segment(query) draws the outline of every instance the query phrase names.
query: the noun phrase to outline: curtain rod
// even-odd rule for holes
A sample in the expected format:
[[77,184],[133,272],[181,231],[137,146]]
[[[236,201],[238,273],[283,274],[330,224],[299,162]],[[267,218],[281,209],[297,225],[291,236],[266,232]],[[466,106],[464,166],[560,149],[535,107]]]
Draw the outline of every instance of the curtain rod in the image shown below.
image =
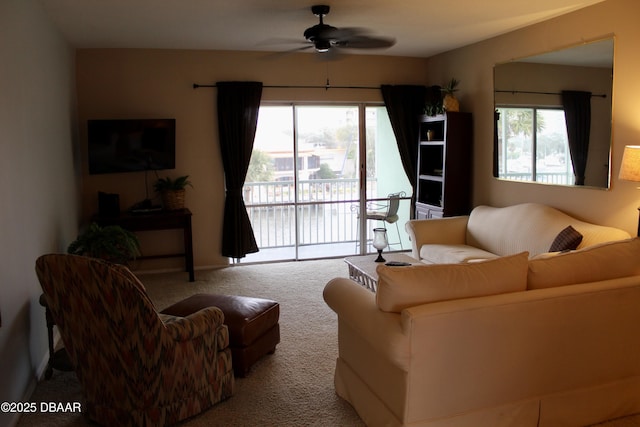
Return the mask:
[[[269,88],[292,89],[326,89],[324,90],[333,89],[350,89],[373,90],[380,90],[380,87],[366,86],[336,86],[330,85],[329,80],[325,85],[319,86],[321,85],[264,85],[263,88]],[[201,84],[193,83],[193,89],[204,88],[214,88],[218,86],[215,84]]]
[[[528,94],[554,95],[562,95],[562,93],[558,92],[546,92],[530,91],[508,90],[496,90],[493,92],[498,93],[506,93],[517,94],[521,93]],[[608,96],[605,94],[593,94],[590,96],[594,97],[598,97],[605,98]]]

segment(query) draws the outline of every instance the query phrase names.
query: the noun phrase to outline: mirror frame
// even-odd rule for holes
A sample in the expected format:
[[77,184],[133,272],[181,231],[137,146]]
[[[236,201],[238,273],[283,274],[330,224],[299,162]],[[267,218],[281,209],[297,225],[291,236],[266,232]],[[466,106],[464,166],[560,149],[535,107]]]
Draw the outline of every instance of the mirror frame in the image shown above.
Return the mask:
[[[585,185],[555,184],[529,180],[523,181],[500,176],[499,168],[497,127],[494,125],[494,139],[493,174],[496,179],[512,182],[522,182],[547,185],[555,185],[576,188],[593,188],[609,190],[611,181],[611,148],[613,143],[612,128],[612,99],[614,80],[615,36],[608,36],[564,47],[543,53],[519,58],[495,64],[493,72],[494,96],[494,110],[497,111],[498,106],[562,108],[561,90],[582,90],[592,92],[592,117],[604,117],[600,122],[592,119],[589,151]],[[560,77],[565,73],[565,83],[558,83],[553,79],[545,78],[549,72],[557,72]],[[588,74],[599,74],[597,86],[584,76]],[[582,74],[576,74],[577,67],[587,67]],[[505,73],[511,69],[517,72],[512,75]]]

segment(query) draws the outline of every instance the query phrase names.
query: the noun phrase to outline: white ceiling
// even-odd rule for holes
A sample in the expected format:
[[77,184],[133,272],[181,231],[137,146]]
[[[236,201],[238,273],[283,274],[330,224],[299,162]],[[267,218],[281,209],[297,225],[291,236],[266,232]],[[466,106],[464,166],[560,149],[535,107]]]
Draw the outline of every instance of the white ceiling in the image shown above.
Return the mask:
[[360,50],[361,53],[403,56],[425,57],[483,40],[591,5],[605,0],[456,0],[442,1],[410,0],[163,0],[40,0],[47,12],[71,44],[79,48],[143,48],[272,51],[283,52],[302,46],[304,30],[319,22],[309,9],[313,4],[329,4],[332,12],[325,18],[325,23],[338,27],[363,27],[372,30],[372,35],[387,36],[397,39],[395,46],[385,50]]

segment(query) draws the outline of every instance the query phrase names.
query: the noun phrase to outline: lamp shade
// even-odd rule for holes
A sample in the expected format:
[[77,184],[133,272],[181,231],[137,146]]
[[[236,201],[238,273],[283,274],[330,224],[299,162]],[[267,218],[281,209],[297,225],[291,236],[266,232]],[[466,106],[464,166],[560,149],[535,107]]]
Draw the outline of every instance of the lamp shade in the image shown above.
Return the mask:
[[619,179],[623,180],[640,182],[640,146],[632,145],[627,145],[624,150],[619,175]]

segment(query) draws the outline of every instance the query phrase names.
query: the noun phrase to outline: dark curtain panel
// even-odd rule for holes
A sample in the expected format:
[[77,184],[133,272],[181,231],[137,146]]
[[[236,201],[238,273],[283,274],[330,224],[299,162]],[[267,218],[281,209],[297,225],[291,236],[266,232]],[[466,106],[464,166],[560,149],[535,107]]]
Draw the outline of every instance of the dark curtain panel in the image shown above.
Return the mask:
[[426,86],[402,85],[382,85],[381,89],[383,98],[396,139],[403,168],[413,188],[411,206],[410,217],[414,218],[415,212],[418,144],[419,136],[419,117],[423,114],[427,90]]
[[262,90],[262,82],[218,82],[216,86],[218,91],[217,104],[220,146],[224,170],[226,191],[224,213],[224,220],[222,242],[222,255],[237,259],[258,251],[257,245],[251,224],[246,209],[243,198],[242,191],[252,152],[257,123]]
[[499,175],[499,154],[500,150],[498,134],[498,122],[500,118],[500,114],[497,109],[494,112],[494,138],[493,161],[493,176],[497,178]]
[[575,185],[584,185],[585,181],[585,174],[588,154],[590,134],[591,116],[591,92],[573,91],[562,91],[562,99],[566,122],[569,148],[574,170],[575,181]]

